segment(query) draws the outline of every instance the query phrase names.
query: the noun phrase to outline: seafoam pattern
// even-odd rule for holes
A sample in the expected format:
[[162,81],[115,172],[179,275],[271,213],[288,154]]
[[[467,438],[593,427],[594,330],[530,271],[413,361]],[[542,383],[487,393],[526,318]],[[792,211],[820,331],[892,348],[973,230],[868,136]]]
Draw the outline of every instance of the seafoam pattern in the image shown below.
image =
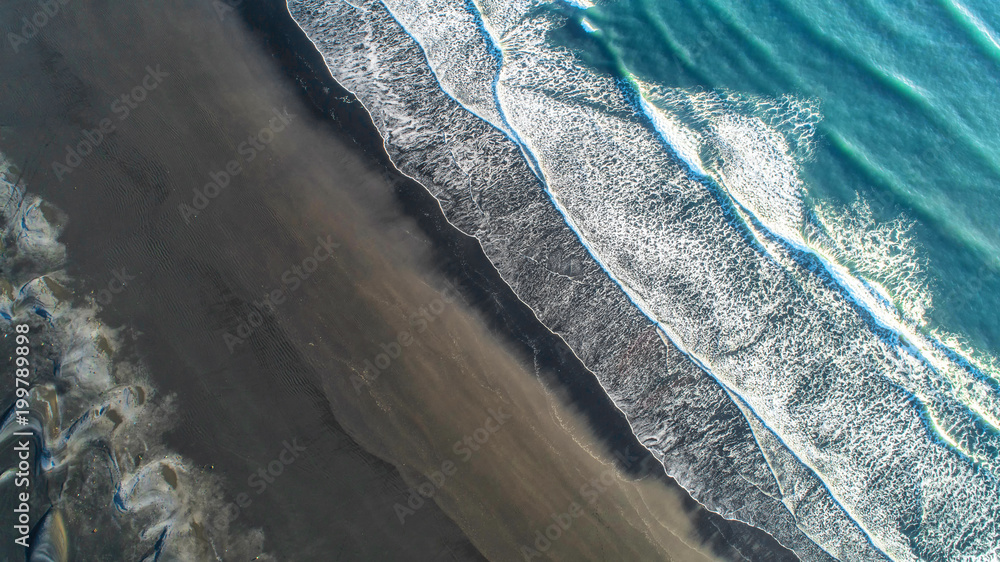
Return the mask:
[[386,147],[398,168],[421,181],[438,199],[451,222],[478,239],[505,279],[546,325],[564,337],[623,410],[646,447],[662,459],[667,468],[700,501],[731,518],[749,522],[765,529],[809,560],[829,557],[796,528],[795,519],[780,502],[780,491],[743,418],[721,388],[670,345],[663,345],[648,321],[628,301],[624,294],[592,261],[552,204],[520,155],[518,147],[493,128],[468,113],[441,91],[420,50],[379,3],[347,4],[334,1],[290,4],[291,12],[324,55],[336,79],[360,96],[386,140]]
[[[881,550],[895,558],[992,553],[998,527],[991,514],[999,498],[995,479],[997,395],[986,382],[952,362],[878,303],[837,265],[804,251],[794,220],[797,181],[787,145],[757,118],[727,116],[715,125],[722,183],[755,237],[747,244],[741,223],[726,216],[727,205],[707,201],[704,180],[660,150],[649,126],[622,117],[631,92],[623,92],[623,102],[601,107],[592,102],[597,93],[616,89],[616,84],[582,70],[569,53],[549,46],[544,33],[560,22],[529,11],[515,29],[505,30],[504,63],[496,89],[503,115],[539,161],[549,190],[602,262],[674,341],[720,380],[819,477],[835,499]],[[936,502],[943,506],[955,485],[973,494],[968,503],[951,504],[940,511],[927,508]],[[969,387],[979,400],[968,402],[956,386]],[[594,92],[587,105],[574,103],[588,88]],[[643,205],[653,194],[663,198],[659,205]],[[813,521],[813,528],[822,528],[826,521]],[[590,165],[577,163],[583,154]]]
[[[482,33],[493,41],[502,68],[490,87],[505,126],[540,173],[555,204],[584,243],[669,339],[729,391],[748,419],[782,499],[801,529],[835,556],[851,559],[880,557],[879,550],[897,559],[995,555],[998,529],[992,518],[1000,495],[991,472],[996,459],[995,392],[982,379],[947,360],[947,352],[898,329],[898,317],[857,297],[868,289],[823,257],[801,249],[799,189],[787,156],[791,150],[751,116],[736,115],[716,129],[729,145],[721,182],[737,177],[730,201],[664,144],[664,135],[645,117],[634,89],[584,71],[570,54],[545,43],[546,31],[562,23],[550,13],[516,4],[480,2],[469,8],[482,17]],[[374,115],[397,162],[438,194],[449,212],[459,191],[440,186],[459,183],[432,143],[419,133],[448,136],[449,146],[470,146],[452,104],[427,95],[423,106],[411,109],[401,87],[420,88],[422,78],[406,41],[393,37],[394,25],[372,4],[365,4],[364,34],[346,32],[338,2],[293,3],[293,13],[325,54],[335,77],[359,95]],[[649,430],[648,386],[620,381],[594,360],[578,332],[569,342],[595,370],[643,439],[655,436],[654,450],[667,439]],[[525,271],[493,252],[491,256],[519,292],[558,333],[569,334],[570,312],[534,295],[515,279]],[[700,482],[661,450],[668,468],[700,500],[730,517],[734,513],[707,491],[715,472]],[[737,515],[767,529],[806,557],[816,556],[787,529],[758,512]],[[489,253],[495,243],[508,243],[491,223],[471,220]],[[465,156],[476,159],[476,173],[495,173],[483,142]],[[478,43],[467,37],[454,41],[462,48],[425,50],[431,67],[447,66],[434,58]],[[405,23],[419,16],[409,4],[386,2],[395,20]],[[482,208],[493,193],[473,190],[472,166],[461,166],[472,199]],[[429,28],[408,29],[420,45],[446,40]],[[351,44],[379,63],[361,69],[354,55],[338,44]],[[437,75],[445,91],[454,92],[453,73]],[[460,77],[470,83],[490,74],[486,68]],[[969,388],[979,401],[971,402],[954,388]],[[761,191],[777,184],[778,201]],[[758,477],[754,486],[762,490],[770,485]],[[778,166],[779,175],[760,166]],[[466,55],[471,62],[489,59]]]

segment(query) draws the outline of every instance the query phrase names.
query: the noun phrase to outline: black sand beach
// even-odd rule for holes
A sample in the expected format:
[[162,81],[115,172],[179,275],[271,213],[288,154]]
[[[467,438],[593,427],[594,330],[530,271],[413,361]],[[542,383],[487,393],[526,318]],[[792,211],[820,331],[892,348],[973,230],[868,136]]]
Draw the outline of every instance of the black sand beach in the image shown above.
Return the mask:
[[[144,364],[162,399],[177,408],[165,444],[221,484],[198,524],[205,559],[236,559],[212,549],[214,533],[235,529],[262,529],[264,552],[279,560],[477,560],[558,559],[569,560],[710,559],[786,551],[767,536],[704,511],[667,477],[630,431],[627,421],[563,342],[543,327],[500,279],[476,242],[452,229],[429,193],[393,170],[364,109],[327,76],[323,63],[277,2],[216,3],[177,0],[120,6],[102,2],[70,4],[29,43],[1,55],[7,76],[0,113],[0,149],[21,169],[28,188],[68,216],[63,236],[77,299],[94,298],[101,306],[99,318],[130,342],[119,353]],[[102,534],[114,532],[116,514],[105,505],[69,518],[75,559],[135,559],[107,551]],[[112,125],[78,163],[67,148],[95,136],[107,119]],[[2,7],[9,22],[35,11],[35,3],[15,2]],[[562,525],[555,540],[538,540],[551,524]]]

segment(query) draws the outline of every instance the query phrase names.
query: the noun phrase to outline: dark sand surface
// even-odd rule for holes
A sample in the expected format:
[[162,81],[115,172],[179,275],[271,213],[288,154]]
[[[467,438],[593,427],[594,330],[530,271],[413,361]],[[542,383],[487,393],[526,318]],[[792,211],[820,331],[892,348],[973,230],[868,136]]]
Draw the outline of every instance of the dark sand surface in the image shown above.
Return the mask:
[[[225,480],[229,499],[248,492],[254,501],[234,523],[264,529],[267,550],[282,560],[438,559],[446,548],[462,559],[480,558],[456,525],[433,505],[411,524],[401,527],[391,507],[408,487],[392,466],[360,448],[335,419],[313,367],[270,317],[251,342],[230,353],[221,334],[233,330],[267,288],[281,286],[280,274],[312,250],[317,233],[349,239],[354,217],[341,211],[309,216],[291,205],[310,206],[313,199],[326,202],[325,210],[338,207],[335,190],[385,186],[381,172],[366,165],[347,141],[314,131],[268,60],[242,32],[237,15],[220,22],[207,2],[149,2],[130,4],[83,2],[71,5],[19,54],[3,51],[5,73],[3,149],[24,171],[30,189],[67,212],[70,218],[62,240],[70,247],[70,274],[96,295],[122,267],[135,280],[100,313],[104,322],[134,330],[137,353],[145,360],[162,394],[176,393],[181,420],[168,439],[174,449]],[[272,109],[286,107],[299,116],[189,225],[177,210],[210,175],[236,156],[238,143],[267,125]],[[64,145],[75,142],[107,116],[115,120],[117,131],[60,183],[49,164],[65,157]],[[297,439],[308,451],[258,496],[247,479],[279,455],[283,441]],[[141,83],[149,64],[170,74],[124,121],[110,107],[117,96]],[[300,300],[322,283],[323,302],[338,301],[341,281],[319,273],[292,297]],[[72,538],[82,560],[101,538],[99,533]],[[31,14],[35,3],[25,2],[4,11]],[[325,149],[322,159],[315,149],[320,141]]]
[[[246,492],[252,499],[232,525],[264,530],[265,550],[280,560],[427,560],[524,559],[520,550],[576,503],[581,511],[539,559],[592,560],[704,559],[697,543],[725,554],[748,533],[707,515],[659,473],[633,482],[644,463],[625,421],[562,343],[545,332],[499,281],[474,242],[451,233],[429,195],[389,170],[360,108],[347,97],[320,101],[313,83],[304,94],[289,67],[317,71],[295,53],[266,54],[259,46],[275,36],[255,19],[267,9],[218,12],[211,2],[181,1],[124,3],[73,2],[17,53],[4,49],[0,149],[22,168],[29,188],[69,216],[64,235],[78,295],[97,294],[122,267],[133,280],[100,311],[104,323],[125,328],[162,396],[175,395],[179,420],[167,437],[169,447],[224,481],[223,505]],[[240,154],[239,145],[285,109],[296,117],[195,216],[184,216],[177,206],[195,204],[193,192]],[[257,304],[317,250],[318,238],[337,243],[332,255],[274,307]],[[58,179],[51,164],[107,117],[116,127],[80,165]],[[307,449],[258,495],[248,477],[275,460],[293,439]],[[161,69],[162,80],[121,120],[113,100],[143,83],[149,67]],[[99,532],[70,537],[80,560],[99,550],[101,532],[112,531],[111,514],[90,513]],[[34,2],[11,2],[0,8],[4,21],[16,21],[38,9]],[[437,478],[432,501],[416,501],[409,489]],[[377,378],[370,368],[383,352],[395,356]],[[480,438],[475,451],[454,446],[465,438]],[[241,15],[257,25],[257,35],[244,33]],[[612,452],[629,450],[628,462],[614,462]],[[405,330],[413,342],[395,348]],[[577,408],[566,407],[557,396],[570,398]],[[256,326],[239,332],[250,318]]]

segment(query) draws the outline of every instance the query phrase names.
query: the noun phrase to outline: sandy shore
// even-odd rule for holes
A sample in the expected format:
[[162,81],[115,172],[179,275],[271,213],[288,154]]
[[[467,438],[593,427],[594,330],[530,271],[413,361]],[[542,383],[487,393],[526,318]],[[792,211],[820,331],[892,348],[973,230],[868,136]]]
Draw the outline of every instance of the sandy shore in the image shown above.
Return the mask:
[[[450,232],[427,195],[389,169],[371,143],[371,127],[351,99],[309,105],[317,93],[296,88],[286,69],[305,63],[292,52],[282,53],[283,74],[234,11],[218,10],[218,3],[177,0],[105,8],[70,4],[32,41],[3,53],[4,69],[17,79],[5,84],[0,148],[23,169],[30,188],[70,217],[63,236],[78,297],[100,299],[102,322],[124,327],[163,397],[172,396],[178,413],[167,444],[223,483],[221,496],[198,526],[211,536],[222,513],[232,526],[263,529],[266,552],[286,560],[606,560],[709,559],[708,551],[727,552],[726,537],[705,535],[706,514],[647,464],[625,422],[556,338],[548,338],[502,286],[473,243]],[[99,549],[100,533],[77,534],[70,539],[80,559]],[[70,528],[80,530],[94,514],[70,514]],[[9,9],[15,21],[33,5],[19,2]],[[94,145],[88,154],[72,155],[84,140]]]

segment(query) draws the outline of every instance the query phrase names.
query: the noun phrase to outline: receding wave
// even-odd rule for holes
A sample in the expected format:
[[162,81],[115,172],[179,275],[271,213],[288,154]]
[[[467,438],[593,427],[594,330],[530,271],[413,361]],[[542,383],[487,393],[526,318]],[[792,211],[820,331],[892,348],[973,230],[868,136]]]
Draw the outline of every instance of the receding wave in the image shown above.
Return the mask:
[[[668,472],[709,508],[764,529],[806,559],[949,559],[1000,554],[998,463],[1000,401],[995,383],[940,338],[919,330],[923,294],[916,262],[902,255],[891,274],[875,253],[845,244],[855,226],[835,210],[809,209],[803,202],[797,161],[808,156],[819,111],[810,100],[742,98],[738,95],[658,89],[626,77],[608,77],[586,70],[571,53],[547,42],[547,33],[566,22],[559,12],[533,2],[344,3],[292,0],[291,13],[322,52],[335,78],[354,92],[370,111],[397,166],[429,187],[456,226],[478,237],[503,276],[547,325],[567,339],[629,418],[641,441],[662,459]],[[913,280],[906,291],[884,289],[879,277]],[[651,339],[634,307],[650,320],[663,341]],[[901,240],[902,223],[876,235]],[[427,25],[425,9],[439,16],[439,25]]]

